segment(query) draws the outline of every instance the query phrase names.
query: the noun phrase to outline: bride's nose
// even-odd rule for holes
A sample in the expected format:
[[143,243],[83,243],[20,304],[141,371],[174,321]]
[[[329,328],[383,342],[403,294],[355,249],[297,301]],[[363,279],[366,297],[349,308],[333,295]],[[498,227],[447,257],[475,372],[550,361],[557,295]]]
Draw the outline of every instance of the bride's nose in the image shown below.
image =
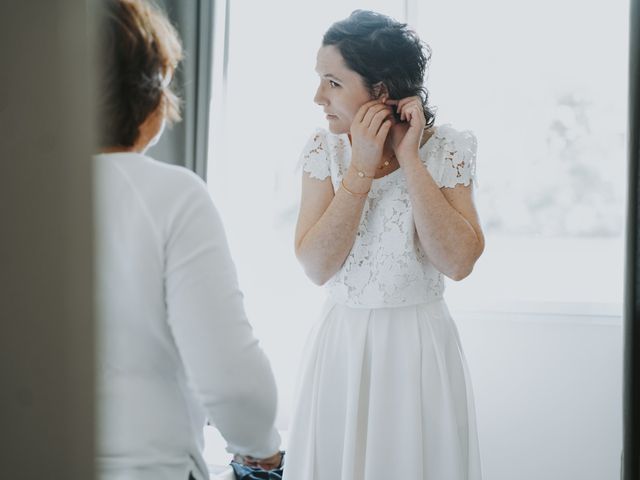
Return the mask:
[[321,106],[326,106],[328,103],[323,91],[321,84],[317,89],[313,99],[313,101],[317,104]]

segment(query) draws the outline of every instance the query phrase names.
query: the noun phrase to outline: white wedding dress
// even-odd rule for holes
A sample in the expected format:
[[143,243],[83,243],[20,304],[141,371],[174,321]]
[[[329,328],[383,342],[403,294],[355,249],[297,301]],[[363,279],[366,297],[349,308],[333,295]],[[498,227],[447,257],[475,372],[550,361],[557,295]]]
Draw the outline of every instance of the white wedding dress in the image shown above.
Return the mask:
[[[284,480],[480,480],[481,473],[472,389],[457,330],[443,299],[444,277],[428,260],[419,245],[403,170],[399,169],[374,181],[361,220],[354,245],[342,268],[327,284],[328,299],[309,337],[298,386],[297,401],[290,430]],[[460,132],[447,125],[438,127],[419,152],[425,166],[441,189],[475,181],[476,139],[470,132]],[[320,180],[330,177],[336,191],[350,161],[351,149],[348,137],[318,130],[310,139],[302,155],[304,172]]]

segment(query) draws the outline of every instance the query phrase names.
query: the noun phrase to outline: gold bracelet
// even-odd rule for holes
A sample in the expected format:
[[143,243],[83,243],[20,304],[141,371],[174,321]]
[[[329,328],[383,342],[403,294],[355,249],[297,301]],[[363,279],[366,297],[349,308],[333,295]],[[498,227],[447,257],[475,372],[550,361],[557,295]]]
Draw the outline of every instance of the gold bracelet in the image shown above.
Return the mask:
[[368,175],[363,171],[358,170],[357,173],[358,177],[361,178],[365,178],[374,179],[375,177],[374,175],[370,176]]
[[351,165],[354,167],[359,178],[364,178],[375,179],[375,175],[367,175],[365,171],[363,170],[358,169],[358,167],[354,164]]
[[368,192],[360,193],[354,192],[350,190],[346,187],[344,183],[344,179],[342,179],[341,184],[341,186],[349,195],[360,198],[367,197],[370,190],[366,191]]

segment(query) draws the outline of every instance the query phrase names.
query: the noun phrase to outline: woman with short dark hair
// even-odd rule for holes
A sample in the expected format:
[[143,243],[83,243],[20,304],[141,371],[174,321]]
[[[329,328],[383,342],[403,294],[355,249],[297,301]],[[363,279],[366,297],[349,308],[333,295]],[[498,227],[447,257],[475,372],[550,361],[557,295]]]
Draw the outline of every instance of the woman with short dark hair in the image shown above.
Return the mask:
[[207,419],[218,428],[228,443],[228,451],[250,458],[265,468],[280,465],[279,436],[273,425],[276,409],[276,388],[269,362],[258,345],[246,316],[222,225],[204,183],[195,174],[185,168],[159,163],[143,153],[160,136],[165,122],[179,120],[179,102],[170,85],[182,53],[179,36],[161,11],[143,0],[103,0],[104,21],[101,26],[100,135],[102,154],[95,156],[97,237],[98,373],[99,377],[97,394],[99,418],[98,467],[101,479],[144,480],[210,479],[203,456],[203,427]]
[[456,328],[443,299],[444,275],[458,281],[467,276],[484,249],[484,238],[474,203],[476,140],[472,133],[444,125],[436,126],[423,82],[430,51],[407,25],[375,12],[357,11],[328,28],[318,53],[316,67],[320,80],[314,101],[323,108],[330,128],[314,132],[303,152],[302,198],[295,238],[296,253],[308,276],[317,284],[327,284],[328,300],[308,342],[289,440],[285,480],[378,480],[401,479],[446,480],[479,480],[481,476],[472,389]]

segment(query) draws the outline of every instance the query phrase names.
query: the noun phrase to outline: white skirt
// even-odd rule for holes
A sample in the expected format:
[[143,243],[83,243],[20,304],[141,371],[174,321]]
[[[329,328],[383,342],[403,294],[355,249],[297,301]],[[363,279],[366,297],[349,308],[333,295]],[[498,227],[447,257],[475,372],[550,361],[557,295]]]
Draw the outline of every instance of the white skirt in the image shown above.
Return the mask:
[[290,431],[283,480],[481,480],[481,472],[472,389],[457,330],[443,299],[432,303],[390,308],[354,308],[327,302],[320,320],[310,333],[298,385],[297,400]]

